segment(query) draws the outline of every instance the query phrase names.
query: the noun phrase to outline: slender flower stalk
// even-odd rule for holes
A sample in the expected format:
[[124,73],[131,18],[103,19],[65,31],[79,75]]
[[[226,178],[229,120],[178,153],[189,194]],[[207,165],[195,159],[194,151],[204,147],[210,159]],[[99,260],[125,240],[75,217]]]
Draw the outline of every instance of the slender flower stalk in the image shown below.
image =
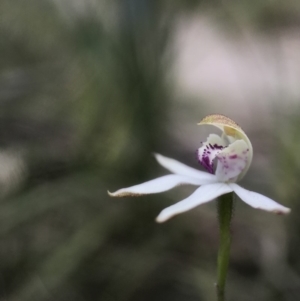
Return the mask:
[[218,208],[219,229],[220,233],[220,242],[217,266],[218,264],[217,283],[216,285],[218,301],[225,301],[225,287],[226,281],[229,262],[230,249],[231,241],[231,233],[230,228],[233,211],[234,202],[233,197],[233,193],[222,195],[217,202]]
[[243,201],[254,208],[263,210],[279,214],[288,214],[290,209],[261,194],[247,190],[236,184],[246,173],[252,161],[253,153],[253,149],[249,139],[240,126],[230,119],[222,115],[209,115],[202,120],[198,125],[211,125],[217,127],[222,131],[222,135],[210,134],[205,142],[202,142],[200,147],[197,151],[198,161],[208,172],[204,172],[190,167],[173,159],[157,154],[154,155],[159,164],[172,173],[147,182],[126,188],[119,189],[118,191],[112,193],[108,192],[110,196],[115,197],[137,196],[162,192],[167,191],[179,185],[187,184],[199,186],[190,196],[179,202],[166,208],[160,213],[156,219],[159,223],[164,222],[174,216],[192,209],[200,205],[211,201],[219,197],[218,205],[220,230],[220,248],[218,258],[218,281],[217,286],[218,300],[223,301],[225,294],[225,285],[229,259],[230,243],[230,221],[232,216],[233,196],[235,194]]

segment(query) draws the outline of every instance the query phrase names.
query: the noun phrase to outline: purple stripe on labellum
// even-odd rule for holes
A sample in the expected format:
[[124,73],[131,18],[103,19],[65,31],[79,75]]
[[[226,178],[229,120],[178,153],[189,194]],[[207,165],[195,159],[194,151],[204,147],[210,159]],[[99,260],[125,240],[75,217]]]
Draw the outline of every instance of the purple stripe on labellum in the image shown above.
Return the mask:
[[199,148],[197,153],[198,155],[198,161],[208,172],[213,174],[214,172],[214,162],[213,162],[218,153],[223,149],[223,146],[222,146],[215,144],[214,145],[210,144],[206,144],[202,143],[202,147]]
[[208,156],[202,156],[202,160],[200,159],[199,161],[201,165],[205,168],[211,173],[213,174],[213,162],[211,163]]

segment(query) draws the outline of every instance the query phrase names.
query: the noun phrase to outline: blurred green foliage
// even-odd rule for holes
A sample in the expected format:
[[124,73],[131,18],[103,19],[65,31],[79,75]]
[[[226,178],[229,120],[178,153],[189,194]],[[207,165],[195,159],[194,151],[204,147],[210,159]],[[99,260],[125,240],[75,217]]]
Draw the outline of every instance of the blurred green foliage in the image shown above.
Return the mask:
[[[124,0],[114,1],[2,0],[0,4],[0,167],[1,202],[0,207],[0,301],[62,300],[144,301],[151,300],[214,300],[215,265],[218,241],[217,226],[213,204],[163,225],[155,225],[154,218],[163,207],[188,192],[182,188],[167,194],[136,199],[117,200],[108,198],[107,191],[144,181],[159,173],[151,153],[157,151],[180,156],[184,147],[174,146],[169,123],[172,116],[169,84],[166,78],[173,58],[172,40],[176,23],[182,14],[192,14],[198,11],[215,12],[221,23],[239,20],[266,29],[296,24],[299,17],[299,5],[295,2],[282,3],[278,1],[176,1]],[[228,284],[231,300],[298,300],[300,286],[299,235],[300,225],[296,215],[287,223],[291,233],[286,236],[284,223],[260,213],[258,219],[241,217],[233,223],[234,239],[231,273]],[[280,142],[276,148],[277,171],[285,171],[278,178],[277,194],[295,205],[300,194],[297,184],[299,169],[298,151],[299,107],[293,119],[281,117],[280,136],[272,139]],[[259,230],[268,222],[280,224],[281,230],[272,232],[271,236],[288,242],[272,272],[266,274],[270,266],[263,256],[263,236]],[[279,275],[279,279],[269,278],[272,273]],[[199,101],[198,112],[206,104]],[[290,179],[282,183],[281,178]],[[289,261],[295,268],[289,268]]]

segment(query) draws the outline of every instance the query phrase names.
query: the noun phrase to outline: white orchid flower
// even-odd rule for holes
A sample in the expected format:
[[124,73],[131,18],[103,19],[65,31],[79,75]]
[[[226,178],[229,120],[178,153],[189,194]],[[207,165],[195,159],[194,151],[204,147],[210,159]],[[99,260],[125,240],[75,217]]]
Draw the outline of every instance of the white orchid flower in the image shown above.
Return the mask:
[[222,135],[210,134],[207,139],[198,150],[197,154],[199,162],[207,169],[209,173],[198,170],[190,167],[173,159],[163,156],[159,154],[155,154],[156,161],[161,165],[172,173],[141,184],[121,189],[113,193],[108,192],[110,196],[116,197],[135,196],[158,193],[167,191],[179,185],[188,184],[199,186],[189,197],[163,210],[158,216],[156,222],[164,222],[174,216],[192,209],[200,205],[211,201],[220,196],[234,191],[239,197],[243,201],[254,208],[269,211],[278,214],[288,214],[290,209],[281,205],[269,198],[258,193],[244,189],[235,183],[245,175],[251,163],[253,154],[252,144],[242,129],[233,120],[221,115],[209,115],[202,120],[199,125],[209,124],[217,127],[222,130]]

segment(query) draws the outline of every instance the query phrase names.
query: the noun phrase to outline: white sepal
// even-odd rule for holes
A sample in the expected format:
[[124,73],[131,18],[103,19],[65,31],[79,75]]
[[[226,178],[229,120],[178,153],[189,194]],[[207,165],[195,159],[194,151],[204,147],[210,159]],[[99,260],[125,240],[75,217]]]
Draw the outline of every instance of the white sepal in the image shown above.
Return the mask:
[[265,196],[255,192],[247,190],[238,185],[234,183],[229,183],[231,184],[228,184],[239,197],[240,199],[246,203],[254,208],[263,210],[271,212],[278,214],[286,214],[290,213],[290,209],[281,205],[269,198]]
[[179,175],[175,175],[171,174],[173,175],[168,175],[164,176],[148,181],[144,183],[129,187],[120,189],[113,193],[109,192],[107,193],[111,196],[116,197],[135,196],[138,196],[146,194],[151,194],[163,192],[171,189],[179,185],[184,184],[199,185],[199,180]]
[[196,179],[200,182],[197,183],[200,185],[217,182],[216,176],[212,174],[195,169],[184,164],[174,159],[170,158],[164,156],[159,154],[155,154],[155,157],[159,164],[171,172],[180,175],[185,176]]
[[185,199],[165,209],[160,213],[156,219],[157,222],[164,222],[169,219],[175,215],[185,212],[194,208],[200,205],[208,202],[214,199],[219,196],[227,193],[232,192],[232,188],[227,185],[228,184],[222,183],[216,183],[212,184],[209,184],[199,187],[195,192]]

